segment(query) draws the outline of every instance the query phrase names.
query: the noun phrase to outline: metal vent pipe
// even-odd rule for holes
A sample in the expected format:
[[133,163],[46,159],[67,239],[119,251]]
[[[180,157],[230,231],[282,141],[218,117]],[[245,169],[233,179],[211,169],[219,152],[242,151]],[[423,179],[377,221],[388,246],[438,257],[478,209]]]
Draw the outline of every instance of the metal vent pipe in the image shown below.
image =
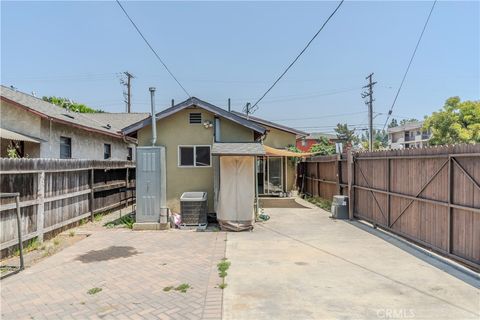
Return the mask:
[[155,146],[157,138],[156,127],[156,121],[155,102],[155,87],[150,87],[149,89],[151,97],[151,109],[152,129],[152,138],[151,140],[152,146]]

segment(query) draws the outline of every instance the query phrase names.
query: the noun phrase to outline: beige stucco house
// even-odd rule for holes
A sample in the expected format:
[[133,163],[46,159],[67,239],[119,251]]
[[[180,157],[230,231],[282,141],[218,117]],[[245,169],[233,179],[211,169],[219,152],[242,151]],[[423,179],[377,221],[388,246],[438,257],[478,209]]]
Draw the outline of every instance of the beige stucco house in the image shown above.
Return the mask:
[[123,135],[121,129],[149,116],[145,113],[120,114],[114,113],[82,114],[69,111],[36,97],[1,85],[0,120],[0,157],[6,157],[8,148],[15,148],[18,156],[22,157],[37,158],[109,160],[134,160],[136,139]]
[[[214,191],[215,181],[214,175],[216,156],[212,154],[212,149],[216,146],[228,145],[230,154],[241,153],[255,142],[272,147],[265,155],[256,157],[256,182],[259,195],[279,195],[289,193],[295,187],[295,164],[286,157],[275,154],[275,150],[281,151],[290,146],[295,146],[296,138],[307,134],[300,131],[255,117],[248,117],[244,114],[223,109],[193,97],[185,101],[162,111],[156,114],[156,126],[157,134],[156,145],[165,147],[166,153],[166,177],[167,205],[169,209],[175,212],[180,212],[180,198],[182,193],[192,191],[206,191],[208,195],[208,208],[211,213],[215,211]],[[123,129],[124,133],[138,139],[138,146],[151,146],[151,117]]]

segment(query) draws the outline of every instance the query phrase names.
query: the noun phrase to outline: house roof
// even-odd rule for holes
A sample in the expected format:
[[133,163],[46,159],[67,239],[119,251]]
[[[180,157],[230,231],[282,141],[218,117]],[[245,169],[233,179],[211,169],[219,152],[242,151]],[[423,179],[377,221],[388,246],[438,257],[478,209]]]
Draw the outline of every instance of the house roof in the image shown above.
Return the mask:
[[264,125],[278,129],[284,131],[295,134],[301,136],[306,136],[309,134],[308,133],[289,127],[276,123],[263,119],[249,115],[248,118],[246,114],[236,111],[231,111],[231,113],[232,113],[250,121]]
[[406,131],[414,129],[418,129],[422,127],[423,125],[423,121],[419,121],[417,122],[410,122],[403,125],[395,126],[397,127],[388,128],[387,131],[388,133],[392,133]]
[[51,119],[52,121],[69,125],[89,131],[91,131],[116,137],[121,137],[123,136],[119,129],[102,121],[95,119],[87,114],[72,112],[34,96],[1,85],[1,100],[11,103],[39,116],[44,118]]
[[260,143],[214,143],[212,149],[212,155],[234,156],[249,155],[265,155],[265,151],[263,145]]
[[106,124],[110,124],[113,128],[119,131],[127,127],[144,119],[149,118],[150,114],[148,113],[111,113],[103,112],[101,113],[87,113],[82,115],[93,120],[101,122]]
[[[186,108],[191,107],[198,107],[204,109],[229,120],[251,129],[259,133],[264,134],[266,130],[265,128],[234,113],[228,111],[209,103],[199,99],[195,97],[190,97],[190,98],[182,102],[157,113],[156,114],[156,120],[162,119],[171,115]],[[123,129],[124,134],[129,134],[138,130],[146,126],[151,124],[151,117],[148,117]]]
[[323,137],[328,139],[330,140],[337,139],[337,135],[333,134],[318,132],[311,132],[313,133],[309,133],[308,136],[305,137],[305,139],[310,140],[315,140],[319,139]]
[[2,128],[0,128],[0,138],[5,139],[17,141],[23,141],[37,143],[41,143],[42,141],[43,140],[33,137],[31,137],[27,135],[16,132]]

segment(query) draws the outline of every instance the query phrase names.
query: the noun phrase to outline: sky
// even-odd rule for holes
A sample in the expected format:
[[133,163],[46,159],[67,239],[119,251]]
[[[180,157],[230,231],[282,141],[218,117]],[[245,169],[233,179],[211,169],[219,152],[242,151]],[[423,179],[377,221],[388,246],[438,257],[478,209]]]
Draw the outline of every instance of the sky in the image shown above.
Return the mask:
[[[156,87],[156,111],[169,107],[172,99],[177,103],[188,98],[147,47],[116,3],[91,1],[27,2],[1,1],[1,83],[38,96],[61,96],[110,112],[125,112],[119,74],[127,70],[135,76],[132,82],[132,112],[150,112],[149,87]],[[124,7],[169,68],[191,95],[225,108],[230,97],[233,110],[242,110],[247,102],[255,103],[306,44],[339,3],[331,1],[303,2],[199,2],[121,1]],[[361,96],[368,74],[374,72],[374,127],[382,127],[430,9],[432,1],[346,1],[304,54],[260,104],[254,115],[306,131],[332,132],[337,123],[348,123],[351,128],[366,129],[367,109]],[[421,118],[441,108],[448,97],[460,96],[462,100],[480,100],[480,1],[439,1],[436,5],[402,90],[393,110],[393,118]]]

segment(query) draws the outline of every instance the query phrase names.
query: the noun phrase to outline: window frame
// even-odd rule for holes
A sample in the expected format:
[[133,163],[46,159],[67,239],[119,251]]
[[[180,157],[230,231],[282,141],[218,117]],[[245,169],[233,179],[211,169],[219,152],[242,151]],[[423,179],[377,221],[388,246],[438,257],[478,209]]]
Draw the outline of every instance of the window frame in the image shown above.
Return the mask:
[[[60,159],[72,159],[72,138],[70,137],[64,136],[60,136],[59,141],[60,151],[59,149],[60,155],[59,153]],[[70,150],[69,151],[69,157],[66,158],[62,157],[62,146],[66,144],[62,143],[62,139],[68,139],[69,143]]]
[[[178,145],[177,148],[177,167],[182,168],[211,168],[212,166],[212,146],[210,145]],[[209,149],[209,160],[210,164],[207,166],[200,166],[196,165],[196,155],[197,157],[196,148],[199,147],[208,147]],[[180,150],[182,147],[191,148],[193,148],[193,165],[181,165],[181,154]]]
[[[201,112],[189,112],[189,117],[188,119],[189,125],[202,125],[203,123],[203,116]],[[200,122],[196,123],[192,123],[191,120],[191,115],[193,114],[199,114],[200,116]]]
[[[104,160],[110,160],[112,157],[112,149],[111,144],[107,143],[104,143],[104,150],[103,154]],[[109,157],[107,158],[105,157],[106,153],[105,152],[105,148],[108,144],[109,148]]]

